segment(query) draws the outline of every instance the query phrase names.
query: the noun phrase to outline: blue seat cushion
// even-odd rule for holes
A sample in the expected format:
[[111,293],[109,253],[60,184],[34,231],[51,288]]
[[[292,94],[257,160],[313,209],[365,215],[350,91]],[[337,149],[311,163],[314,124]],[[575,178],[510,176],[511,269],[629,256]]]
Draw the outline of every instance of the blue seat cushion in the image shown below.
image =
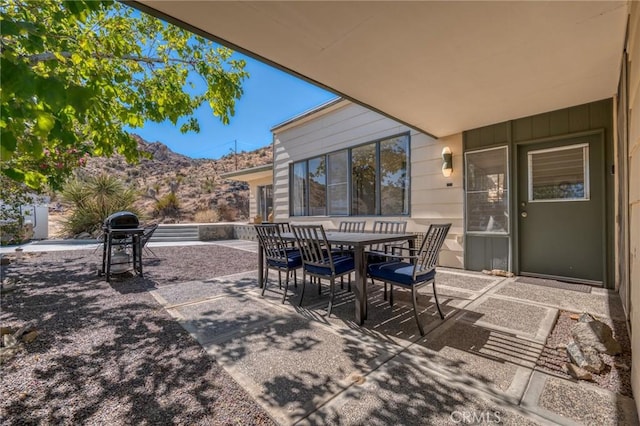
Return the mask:
[[287,260],[286,262],[273,259],[267,259],[267,264],[272,267],[281,268],[287,268],[291,269],[296,268],[302,265],[302,260],[300,252],[298,248],[293,247],[286,249]]
[[[332,256],[336,275],[338,275],[354,270],[354,261],[353,257],[349,256]],[[306,269],[308,272],[313,274],[331,276],[331,270],[329,266],[319,266],[307,265]]]
[[393,262],[389,262],[374,264],[368,266],[368,273],[370,277],[384,281],[388,281],[410,286],[419,283],[431,280],[435,277],[436,273],[435,269],[419,272],[416,276],[416,281],[413,280],[413,273],[414,265],[406,262],[395,261]]

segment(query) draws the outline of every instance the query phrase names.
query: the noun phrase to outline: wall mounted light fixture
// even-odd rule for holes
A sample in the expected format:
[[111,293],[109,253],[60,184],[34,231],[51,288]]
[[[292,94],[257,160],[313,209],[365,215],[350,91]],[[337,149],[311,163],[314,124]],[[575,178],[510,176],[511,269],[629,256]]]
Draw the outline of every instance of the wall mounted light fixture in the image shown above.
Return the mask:
[[449,147],[448,146],[443,148],[442,153],[442,157],[443,161],[442,166],[442,173],[444,177],[448,177],[451,176],[453,168],[452,165],[452,153]]

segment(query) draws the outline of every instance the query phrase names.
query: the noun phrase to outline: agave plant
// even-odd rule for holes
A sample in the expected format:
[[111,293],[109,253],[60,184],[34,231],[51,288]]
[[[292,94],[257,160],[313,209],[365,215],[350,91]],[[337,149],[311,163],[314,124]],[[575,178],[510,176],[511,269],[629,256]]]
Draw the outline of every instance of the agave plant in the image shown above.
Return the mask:
[[69,235],[75,235],[85,232],[92,234],[99,230],[105,218],[116,212],[124,210],[139,214],[133,204],[138,195],[134,189],[126,187],[124,183],[112,175],[102,174],[94,176],[89,176],[82,178],[75,178],[67,183],[62,192],[62,199],[71,205],[71,215],[63,223],[64,232]]

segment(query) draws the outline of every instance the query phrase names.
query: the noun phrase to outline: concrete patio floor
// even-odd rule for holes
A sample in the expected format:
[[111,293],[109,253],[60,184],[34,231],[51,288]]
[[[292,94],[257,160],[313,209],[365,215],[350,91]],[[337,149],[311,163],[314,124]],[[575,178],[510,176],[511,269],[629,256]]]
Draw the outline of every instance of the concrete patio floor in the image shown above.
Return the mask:
[[[632,398],[609,392],[589,383],[572,381],[536,369],[536,363],[560,310],[587,312],[602,318],[625,319],[616,293],[598,289],[585,293],[518,282],[513,278],[492,277],[473,272],[441,268],[437,276],[439,300],[446,316],[442,321],[437,314],[430,289],[425,287],[418,299],[426,335],[420,337],[413,315],[408,291],[396,290],[393,308],[382,298],[382,284],[371,285],[369,292],[369,317],[362,328],[355,323],[353,294],[339,289],[331,317],[327,317],[328,285],[324,284],[320,296],[316,285],[307,283],[302,306],[298,306],[300,288],[290,287],[285,304],[273,270],[264,298],[257,284],[257,270],[210,280],[177,283],[156,289],[151,293],[173,317],[281,424],[515,424],[600,424],[623,425],[639,424]],[[255,242],[230,241],[221,243],[237,249],[256,250]]]

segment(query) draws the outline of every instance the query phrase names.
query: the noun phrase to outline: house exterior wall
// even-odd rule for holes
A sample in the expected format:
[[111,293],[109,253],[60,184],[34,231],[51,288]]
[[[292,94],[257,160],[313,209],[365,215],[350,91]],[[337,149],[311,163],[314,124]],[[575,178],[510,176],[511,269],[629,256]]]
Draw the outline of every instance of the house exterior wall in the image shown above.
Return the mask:
[[629,35],[627,48],[629,64],[628,69],[628,122],[629,126],[628,147],[629,193],[629,258],[630,307],[631,340],[632,352],[632,383],[637,402],[640,391],[640,53],[640,2],[631,2],[631,13],[629,23]]
[[[258,213],[258,205],[257,201],[258,187],[260,186],[271,185],[273,181],[272,176],[267,176],[269,177],[265,177],[249,181],[247,181],[250,187],[249,210],[249,220],[252,221]],[[265,217],[261,218],[265,221],[268,219]]]
[[[437,140],[358,105],[345,100],[329,110],[319,112],[313,116],[274,130],[274,208],[276,220],[294,223],[320,223],[329,228],[338,228],[339,222],[350,219],[367,221],[367,229],[371,229],[375,220],[407,220],[407,232],[425,232],[430,223],[452,223],[452,227],[440,256],[440,265],[458,268],[463,268],[463,253],[462,244],[463,222],[462,155],[462,135],[458,134]],[[410,133],[410,216],[290,216],[289,195],[289,173],[291,163],[396,135]],[[442,148],[449,146],[453,154],[453,174],[447,179],[442,174]]]

